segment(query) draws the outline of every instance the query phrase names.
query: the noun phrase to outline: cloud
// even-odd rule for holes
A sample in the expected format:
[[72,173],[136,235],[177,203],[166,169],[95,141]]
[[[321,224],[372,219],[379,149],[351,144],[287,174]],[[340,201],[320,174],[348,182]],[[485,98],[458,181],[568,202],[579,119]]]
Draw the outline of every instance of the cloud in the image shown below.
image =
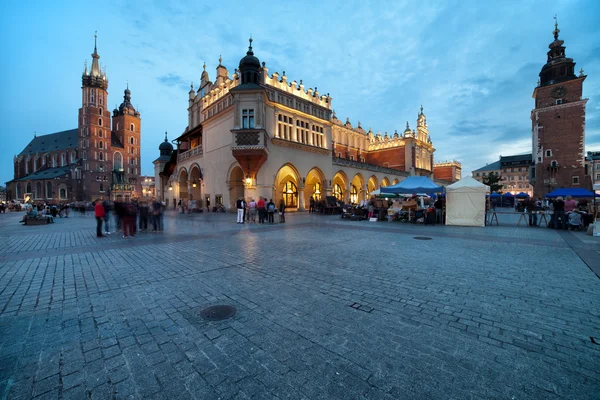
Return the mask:
[[189,88],[188,82],[180,76],[175,73],[169,73],[162,76],[157,77],[157,81],[163,85],[169,87],[176,87],[185,90]]

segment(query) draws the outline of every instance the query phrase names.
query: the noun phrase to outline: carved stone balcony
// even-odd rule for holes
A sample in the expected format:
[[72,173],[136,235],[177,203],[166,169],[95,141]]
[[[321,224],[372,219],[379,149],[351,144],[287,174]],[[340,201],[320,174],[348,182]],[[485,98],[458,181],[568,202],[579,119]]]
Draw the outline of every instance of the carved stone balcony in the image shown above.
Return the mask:
[[203,153],[203,149],[201,145],[199,146],[193,148],[193,149],[183,152],[178,155],[178,163],[183,161],[197,158],[202,157]]
[[269,139],[266,131],[259,129],[247,129],[243,130],[232,130],[232,143],[231,147],[232,153],[244,171],[245,175],[251,177],[256,176],[256,174],[268,157],[269,151],[267,146]]

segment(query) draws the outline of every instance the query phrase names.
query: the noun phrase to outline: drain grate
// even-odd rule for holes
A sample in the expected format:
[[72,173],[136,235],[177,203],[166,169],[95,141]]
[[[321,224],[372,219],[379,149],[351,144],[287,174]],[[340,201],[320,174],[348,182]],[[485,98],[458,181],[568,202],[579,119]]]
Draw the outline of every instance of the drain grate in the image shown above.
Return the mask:
[[237,311],[235,307],[227,305],[218,305],[214,306],[208,307],[199,312],[202,319],[212,321],[219,321],[227,319],[235,316]]
[[372,312],[375,309],[373,308],[368,306],[362,305],[359,303],[353,303],[350,307],[358,310],[361,311],[368,313]]
[[413,237],[413,239],[420,240],[432,240],[432,238],[431,237],[419,236],[415,236],[417,237]]

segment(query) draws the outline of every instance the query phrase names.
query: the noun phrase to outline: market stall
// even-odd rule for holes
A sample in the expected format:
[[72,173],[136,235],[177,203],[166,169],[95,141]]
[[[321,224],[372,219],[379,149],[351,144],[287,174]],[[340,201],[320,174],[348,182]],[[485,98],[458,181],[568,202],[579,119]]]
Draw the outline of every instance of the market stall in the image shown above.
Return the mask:
[[485,226],[485,217],[486,209],[485,205],[486,199],[486,194],[489,193],[489,186],[483,184],[471,177],[466,177],[447,187],[446,206],[446,225],[473,226]]
[[395,185],[380,188],[381,194],[387,194],[391,196],[396,195],[413,195],[413,197],[408,199],[404,199],[399,212],[394,206],[390,207],[391,213],[388,210],[388,216],[390,219],[407,220],[413,222],[424,222],[435,223],[435,212],[432,208],[431,215],[434,218],[427,219],[427,210],[424,206],[423,197],[428,195],[425,193],[440,193],[444,192],[444,187],[437,185],[427,177],[419,176],[413,176],[405,178],[405,180]]

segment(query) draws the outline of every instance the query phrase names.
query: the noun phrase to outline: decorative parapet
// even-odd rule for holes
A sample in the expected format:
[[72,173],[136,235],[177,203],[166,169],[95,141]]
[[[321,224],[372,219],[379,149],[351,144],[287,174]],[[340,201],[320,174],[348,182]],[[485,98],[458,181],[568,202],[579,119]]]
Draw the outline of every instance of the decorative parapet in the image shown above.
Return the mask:
[[209,106],[216,102],[220,99],[227,95],[230,91],[232,89],[240,84],[240,80],[238,79],[237,74],[234,74],[232,79],[227,78],[223,83],[219,84],[216,83],[212,85],[211,89],[201,97],[200,93],[195,96],[194,103],[202,101],[202,108],[204,109]]
[[331,110],[331,106],[332,98],[328,95],[319,95],[317,88],[313,89],[304,90],[304,85],[301,79],[299,85],[295,80],[289,83],[285,72],[280,76],[278,72],[274,72],[270,77],[268,73],[268,68],[263,67],[263,72],[264,84],[272,87],[320,106]]
[[182,162],[191,158],[202,157],[203,153],[203,149],[202,146],[198,146],[190,150],[180,153],[177,158],[178,162]]
[[453,161],[447,161],[436,163],[435,162],[433,166],[434,168],[439,167],[455,167],[462,168],[462,164],[459,162],[455,160],[451,160]]
[[333,165],[345,166],[369,171],[378,172],[400,176],[410,176],[410,173],[405,171],[390,168],[382,167],[377,165],[344,159],[338,158],[333,158]]

